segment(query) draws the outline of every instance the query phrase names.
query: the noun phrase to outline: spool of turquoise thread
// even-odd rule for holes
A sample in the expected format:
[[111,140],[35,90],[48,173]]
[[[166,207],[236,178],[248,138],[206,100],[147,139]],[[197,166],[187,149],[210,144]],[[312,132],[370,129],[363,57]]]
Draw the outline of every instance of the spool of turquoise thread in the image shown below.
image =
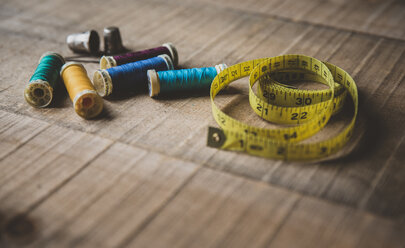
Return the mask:
[[36,69],[24,91],[24,95],[25,99],[31,106],[40,108],[45,107],[49,105],[53,98],[53,91],[54,89],[60,81],[60,77],[59,73],[61,68],[65,62],[64,58],[59,54],[52,52],[45,52],[41,57],[38,65]]
[[148,70],[147,75],[148,75],[148,79],[149,95],[152,97],[162,94],[168,95],[175,92],[186,91],[209,90],[212,82],[216,75],[227,67],[225,64],[219,64],[214,67],[198,68],[176,70],[162,71]]

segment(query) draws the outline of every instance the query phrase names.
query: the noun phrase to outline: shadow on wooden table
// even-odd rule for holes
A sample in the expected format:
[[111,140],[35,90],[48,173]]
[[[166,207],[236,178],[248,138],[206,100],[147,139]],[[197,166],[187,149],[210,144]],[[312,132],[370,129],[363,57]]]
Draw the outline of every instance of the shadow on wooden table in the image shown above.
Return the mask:
[[[359,105],[358,116],[356,121],[356,125],[354,131],[353,136],[346,146],[352,146],[345,153],[345,154],[335,159],[325,161],[325,163],[333,163],[338,162],[344,164],[350,162],[352,163],[358,161],[367,159],[369,155],[374,153],[379,147],[380,142],[383,138],[380,130],[384,130],[382,120],[377,111],[373,109],[372,105],[363,103],[364,102],[359,101]],[[362,94],[359,90],[359,99],[363,99]]]

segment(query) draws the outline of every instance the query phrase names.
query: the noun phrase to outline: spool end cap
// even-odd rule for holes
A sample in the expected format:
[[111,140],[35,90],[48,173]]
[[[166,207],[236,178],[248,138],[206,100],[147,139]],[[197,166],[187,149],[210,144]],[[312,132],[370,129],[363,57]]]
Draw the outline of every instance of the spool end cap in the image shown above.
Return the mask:
[[100,69],[106,69],[117,66],[117,64],[114,58],[112,57],[114,56],[102,56],[100,60]]
[[164,59],[166,63],[168,70],[173,70],[174,68],[172,59],[170,58],[171,57],[165,54],[161,54],[163,55],[158,55],[158,57],[160,57]]
[[38,108],[42,108],[47,106],[51,103],[53,96],[53,90],[51,86],[50,86],[48,82],[39,79],[29,83],[26,87],[24,91],[24,97],[28,104],[29,104],[34,107]]
[[173,60],[174,66],[178,67],[178,60],[179,62],[178,53],[176,47],[171,43],[165,43],[161,46],[164,46],[169,49],[170,53],[171,53],[171,57]]
[[147,72],[148,81],[149,95],[151,97],[157,96],[160,92],[160,85],[158,76],[157,72],[153,69],[149,70]]
[[113,89],[112,79],[107,71],[103,69],[103,70],[96,70],[93,76],[93,83],[94,87],[97,92],[101,97],[105,97],[111,94]]
[[77,94],[73,102],[74,108],[76,113],[83,118],[88,119],[94,118],[95,117],[100,114],[103,108],[103,99],[93,90],[84,90],[81,92]]

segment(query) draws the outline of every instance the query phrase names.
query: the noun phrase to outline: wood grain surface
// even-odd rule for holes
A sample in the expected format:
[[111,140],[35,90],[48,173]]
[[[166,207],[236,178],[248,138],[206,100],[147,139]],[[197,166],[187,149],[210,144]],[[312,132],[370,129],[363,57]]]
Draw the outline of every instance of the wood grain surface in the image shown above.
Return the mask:
[[[91,1],[67,0],[44,1],[2,0],[0,11],[0,247],[405,247],[405,100],[405,3],[400,0],[335,0],[331,1],[311,0],[251,0],[185,0]],[[220,63],[232,64],[251,59],[291,53],[304,54],[339,65],[353,76],[359,88],[360,113],[355,136],[339,158],[329,161],[306,163],[277,161],[205,147],[208,126],[217,126],[212,117],[209,96],[205,93],[152,99],[143,92],[131,92],[106,99],[103,114],[94,120],[84,120],[74,113],[72,105],[63,88],[57,89],[55,99],[49,108],[34,109],[24,101],[23,91],[42,54],[47,51],[60,52],[70,61],[83,61],[90,77],[98,67],[98,57],[72,54],[64,40],[68,34],[94,29],[102,35],[103,27],[119,26],[125,47],[132,50],[141,50],[172,42],[178,48],[181,68],[210,66]],[[218,97],[217,104],[233,117],[256,125],[269,126],[254,115],[248,105],[247,80],[240,80]],[[330,136],[342,129],[350,117],[350,113],[337,115],[314,140]]]

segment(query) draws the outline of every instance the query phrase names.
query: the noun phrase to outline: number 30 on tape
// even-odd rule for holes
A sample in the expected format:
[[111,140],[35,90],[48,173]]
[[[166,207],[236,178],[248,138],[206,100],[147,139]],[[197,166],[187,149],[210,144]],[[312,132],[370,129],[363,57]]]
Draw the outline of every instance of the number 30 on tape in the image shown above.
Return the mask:
[[[304,161],[325,158],[339,151],[348,141],[352,135],[358,110],[358,99],[357,86],[349,74],[335,65],[302,55],[285,55],[275,57],[248,61],[231,66],[227,68],[216,76],[212,83],[210,92],[213,116],[221,129],[209,127],[207,146],[229,150],[240,151],[259,156],[276,159]],[[214,100],[219,92],[234,81],[249,75],[249,102],[254,112],[262,118],[273,123],[290,125],[280,128],[261,128],[248,125],[227,115],[216,106]],[[354,106],[354,114],[349,124],[337,135],[329,139],[314,143],[307,143],[301,142],[320,131],[327,123],[331,116],[341,110],[347,94],[351,96]],[[285,84],[295,81],[313,81],[327,85],[329,89],[317,90],[305,90],[295,89]],[[253,90],[253,86],[257,83],[257,96]]]

